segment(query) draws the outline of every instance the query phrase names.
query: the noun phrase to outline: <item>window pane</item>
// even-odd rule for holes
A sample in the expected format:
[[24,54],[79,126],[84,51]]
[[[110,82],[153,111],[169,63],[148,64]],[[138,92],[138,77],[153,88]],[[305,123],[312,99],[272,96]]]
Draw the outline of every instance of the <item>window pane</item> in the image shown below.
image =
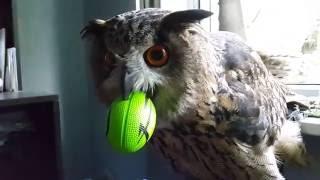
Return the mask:
[[320,0],[241,0],[242,5],[246,36],[248,43],[252,45],[255,49],[261,50],[273,55],[276,59],[284,61],[288,63],[289,75],[283,80],[287,83],[300,84],[320,84],[320,29],[320,13],[319,9],[320,5]]

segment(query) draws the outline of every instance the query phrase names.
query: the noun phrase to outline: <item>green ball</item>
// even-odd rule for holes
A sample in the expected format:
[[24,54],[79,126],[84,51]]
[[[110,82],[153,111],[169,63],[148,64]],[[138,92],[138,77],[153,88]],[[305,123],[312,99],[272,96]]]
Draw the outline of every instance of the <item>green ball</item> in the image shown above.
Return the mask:
[[108,116],[107,137],[109,142],[113,148],[121,152],[127,153],[139,151],[148,141],[151,137],[154,131],[156,123],[156,111],[154,105],[150,99],[146,97],[145,93],[136,91],[129,94],[128,98],[124,100],[117,100],[112,103],[109,112]]

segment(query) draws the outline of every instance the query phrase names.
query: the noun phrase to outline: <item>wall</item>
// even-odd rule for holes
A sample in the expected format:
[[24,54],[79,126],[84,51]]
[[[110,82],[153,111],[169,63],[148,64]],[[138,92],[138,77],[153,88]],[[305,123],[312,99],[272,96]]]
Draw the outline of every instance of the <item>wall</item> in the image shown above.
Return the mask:
[[60,100],[61,117],[62,147],[63,167],[66,180],[75,180],[90,176],[93,170],[93,164],[92,119],[90,115],[91,110],[89,100],[93,98],[93,95],[88,93],[88,79],[86,67],[84,60],[84,49],[79,34],[80,30],[83,26],[83,22],[84,10],[83,1],[73,0],[31,0],[25,1],[17,0],[13,0],[14,22],[16,31],[15,36],[18,48],[18,57],[21,62],[21,66],[22,86],[24,91],[45,91],[59,94]]

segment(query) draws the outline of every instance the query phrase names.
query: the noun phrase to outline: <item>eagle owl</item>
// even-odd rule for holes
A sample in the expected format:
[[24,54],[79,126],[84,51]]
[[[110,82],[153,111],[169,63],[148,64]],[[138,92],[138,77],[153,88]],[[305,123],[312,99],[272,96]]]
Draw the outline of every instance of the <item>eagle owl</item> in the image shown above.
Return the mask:
[[150,143],[161,155],[167,159],[175,170],[189,178],[205,180],[222,179],[226,180],[239,179],[267,179],[284,179],[278,168],[279,163],[288,162],[305,163],[304,158],[305,151],[298,124],[287,119],[286,95],[288,90],[270,73],[258,54],[251,48],[238,36],[229,32],[219,32],[211,33],[204,30],[198,22],[210,16],[211,12],[197,9],[172,12],[159,9],[142,9],[121,14],[106,20],[97,19],[90,21],[81,34],[88,39],[90,44],[90,62],[98,97],[103,103],[108,104],[116,98],[127,94],[134,90],[145,91],[155,104],[158,122],[155,132]]

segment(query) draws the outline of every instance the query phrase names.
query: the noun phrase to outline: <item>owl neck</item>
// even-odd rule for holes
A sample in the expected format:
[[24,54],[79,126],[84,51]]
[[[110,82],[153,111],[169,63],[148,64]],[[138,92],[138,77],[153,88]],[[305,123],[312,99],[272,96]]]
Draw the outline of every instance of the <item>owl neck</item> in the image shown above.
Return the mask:
[[199,120],[199,112],[203,114],[208,114],[209,116],[210,104],[214,101],[216,86],[209,84],[205,84],[198,82],[193,81],[191,82],[187,82],[184,87],[175,86],[175,89],[166,88],[162,91],[160,90],[158,95],[156,99],[154,100],[157,111],[158,123],[160,128],[165,127],[172,126],[172,123],[181,123],[186,124],[191,123]]

